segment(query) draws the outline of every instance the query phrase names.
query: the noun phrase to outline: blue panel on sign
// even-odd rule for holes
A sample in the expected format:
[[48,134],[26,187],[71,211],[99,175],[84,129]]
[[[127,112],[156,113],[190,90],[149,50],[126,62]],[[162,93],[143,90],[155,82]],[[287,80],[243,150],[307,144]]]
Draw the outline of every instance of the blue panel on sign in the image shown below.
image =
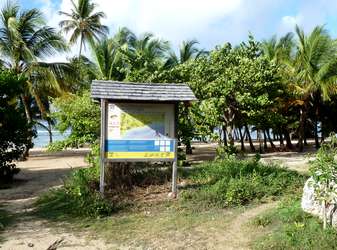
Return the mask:
[[175,141],[171,139],[164,139],[160,140],[106,140],[105,147],[105,152],[174,152],[174,145]]

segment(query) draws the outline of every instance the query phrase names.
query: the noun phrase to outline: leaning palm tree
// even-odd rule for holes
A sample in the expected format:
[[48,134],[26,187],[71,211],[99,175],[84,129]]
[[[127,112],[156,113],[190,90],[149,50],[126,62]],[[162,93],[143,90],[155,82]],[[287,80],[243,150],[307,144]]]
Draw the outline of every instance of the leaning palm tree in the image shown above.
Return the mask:
[[21,98],[25,108],[27,117],[31,122],[31,117],[27,101],[29,96],[33,96],[42,113],[44,113],[44,108],[39,94],[43,91],[46,92],[60,92],[65,85],[66,73],[72,70],[64,63],[47,63],[42,61],[47,57],[67,50],[66,42],[53,28],[46,26],[41,12],[37,9],[33,9],[20,12],[19,6],[14,3],[7,2],[1,11],[0,16],[0,45],[1,59],[6,67],[12,69],[15,73],[23,75],[27,78],[26,85],[26,96]]
[[173,51],[170,52],[167,60],[165,64],[165,68],[170,68],[176,65],[184,63],[192,59],[195,59],[203,55],[207,54],[207,52],[203,50],[198,49],[196,46],[198,44],[198,40],[189,40],[187,41],[183,41],[179,49],[179,53],[178,55]]
[[75,4],[75,0],[71,0],[73,7],[71,10],[71,13],[60,11],[60,15],[63,15],[69,19],[61,21],[59,24],[62,29],[66,34],[72,32],[70,39],[70,43],[71,45],[75,44],[78,40],[80,41],[79,56],[81,56],[82,51],[82,47],[87,43],[92,44],[98,41],[108,33],[108,27],[101,24],[101,19],[105,17],[105,14],[102,12],[94,12],[97,6],[89,0],[78,0]]
[[[308,116],[309,102],[315,98],[322,98],[322,100],[329,100],[331,95],[337,93],[337,47],[335,42],[329,35],[322,25],[315,27],[309,35],[306,35],[303,30],[296,26],[297,44],[297,50],[292,62],[287,64],[290,82],[289,86],[298,98],[297,104],[299,105],[300,117],[298,133],[299,137],[299,150],[303,151],[303,142],[305,130],[305,124]],[[317,132],[315,137],[317,138]]]
[[34,102],[37,105],[43,118],[47,118],[48,110],[44,104],[48,100],[48,96],[53,96],[58,94],[67,88],[67,77],[71,75],[71,67],[65,63],[47,63],[42,61],[48,56],[54,55],[59,52],[63,52],[67,50],[66,44],[63,38],[52,28],[46,26],[41,12],[36,9],[21,11],[18,5],[8,1],[1,10],[0,15],[0,57],[3,65],[16,73],[26,78],[24,89],[24,94],[20,95],[20,100],[24,107],[27,119],[30,123],[32,120],[32,106]]

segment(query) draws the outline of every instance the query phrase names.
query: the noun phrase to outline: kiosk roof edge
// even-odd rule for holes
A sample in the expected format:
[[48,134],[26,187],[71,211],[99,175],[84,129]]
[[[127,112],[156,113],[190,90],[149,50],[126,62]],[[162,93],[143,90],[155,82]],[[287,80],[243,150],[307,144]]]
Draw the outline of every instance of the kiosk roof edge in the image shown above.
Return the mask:
[[132,101],[136,101],[140,102],[143,101],[166,102],[186,102],[193,101],[197,100],[194,94],[190,88],[186,83],[143,83],[127,82],[109,81],[93,80],[91,87],[91,97],[95,99],[103,99],[120,101],[123,100]]

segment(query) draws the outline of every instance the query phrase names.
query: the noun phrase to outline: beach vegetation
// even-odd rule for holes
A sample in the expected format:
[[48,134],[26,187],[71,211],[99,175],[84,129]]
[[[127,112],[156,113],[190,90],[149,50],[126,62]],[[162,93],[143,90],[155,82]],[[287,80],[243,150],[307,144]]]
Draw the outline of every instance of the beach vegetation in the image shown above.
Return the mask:
[[9,183],[13,180],[14,175],[18,173],[20,169],[16,167],[16,165],[14,161],[20,159],[20,158],[27,147],[31,147],[30,142],[31,144],[30,138],[34,135],[31,124],[29,124],[25,117],[24,111],[21,107],[19,101],[16,97],[22,93],[23,93],[23,84],[27,79],[8,70],[0,70],[0,145],[0,188]]

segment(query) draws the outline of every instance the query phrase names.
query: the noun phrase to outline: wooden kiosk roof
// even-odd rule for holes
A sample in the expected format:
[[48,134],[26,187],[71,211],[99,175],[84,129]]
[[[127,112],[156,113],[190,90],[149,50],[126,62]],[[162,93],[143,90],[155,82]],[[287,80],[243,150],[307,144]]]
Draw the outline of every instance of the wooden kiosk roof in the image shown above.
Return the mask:
[[142,101],[165,102],[187,102],[197,100],[195,96],[192,91],[188,85],[184,83],[180,84],[174,83],[142,83],[110,81],[93,80],[91,87],[91,97],[95,99],[104,99],[120,101]]

